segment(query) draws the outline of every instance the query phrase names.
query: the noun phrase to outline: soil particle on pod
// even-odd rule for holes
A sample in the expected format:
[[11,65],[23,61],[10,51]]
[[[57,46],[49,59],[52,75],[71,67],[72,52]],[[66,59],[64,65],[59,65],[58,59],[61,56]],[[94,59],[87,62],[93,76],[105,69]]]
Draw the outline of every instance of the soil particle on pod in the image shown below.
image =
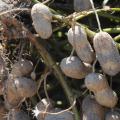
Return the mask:
[[51,23],[52,19],[52,14],[48,7],[41,3],[38,3],[36,4],[32,7],[31,14],[33,22],[33,25],[36,31],[40,36],[40,37],[44,39],[48,39],[52,34],[52,27]]
[[31,72],[32,72],[33,68],[33,65],[31,61],[25,59],[21,59],[21,60],[15,63],[12,68],[11,73],[11,77],[13,74],[13,78],[17,77],[21,77],[27,75]]
[[85,78],[85,84],[88,89],[93,92],[96,92],[109,87],[108,81],[107,80],[105,76],[99,73],[92,73],[88,74]]
[[119,52],[114,41],[110,35],[108,33],[104,32],[100,32],[96,34],[93,40],[93,42],[97,58],[104,72],[109,75],[113,76],[117,74],[120,70],[120,57]]
[[101,119],[99,120],[103,120],[105,113],[105,108],[102,106],[96,101],[94,96],[91,96],[90,95],[86,96],[83,100],[82,105],[82,110],[85,117],[86,115],[87,119],[89,120],[88,116],[91,114],[91,119],[90,119],[91,120],[92,120],[93,117],[96,116],[94,117]]
[[11,109],[9,113],[8,112],[8,116],[7,120],[30,120],[30,118],[24,111],[15,109]]
[[118,99],[117,95],[111,88],[107,88],[100,91],[97,91],[95,94],[95,98],[97,102],[101,105],[106,107],[111,108],[115,107],[116,103],[117,105]]
[[89,0],[74,0],[74,10],[77,12],[91,9],[91,4]]
[[72,45],[80,59],[84,62],[86,63],[90,63],[93,62],[93,61],[95,58],[94,52],[87,38],[87,35],[85,31],[81,26],[77,25],[76,25],[74,30],[75,30],[74,32],[72,28],[69,29],[68,33],[67,37],[68,35],[68,40],[71,45]]
[[81,79],[85,77],[87,74],[91,72],[91,66],[87,64],[82,63],[80,59],[79,58],[75,56],[70,56],[72,57],[67,57],[63,59],[62,60],[60,64],[61,69],[64,74],[69,77],[77,79]]

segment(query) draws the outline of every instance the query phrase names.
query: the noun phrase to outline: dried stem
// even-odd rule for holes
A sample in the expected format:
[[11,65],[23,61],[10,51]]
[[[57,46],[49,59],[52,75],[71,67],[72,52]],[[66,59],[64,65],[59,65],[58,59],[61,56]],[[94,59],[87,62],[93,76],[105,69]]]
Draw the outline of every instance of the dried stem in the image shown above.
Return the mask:
[[91,5],[96,17],[97,22],[99,30],[99,31],[103,31],[102,30],[99,18],[96,10],[94,4],[93,0],[90,0]]

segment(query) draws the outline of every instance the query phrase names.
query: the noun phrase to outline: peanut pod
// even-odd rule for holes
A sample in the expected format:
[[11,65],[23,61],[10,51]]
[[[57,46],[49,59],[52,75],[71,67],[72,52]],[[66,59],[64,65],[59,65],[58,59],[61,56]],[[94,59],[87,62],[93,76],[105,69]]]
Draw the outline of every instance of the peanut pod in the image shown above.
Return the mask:
[[7,120],[30,120],[29,116],[24,112],[20,110],[16,109],[11,109],[8,115],[8,116]]
[[36,93],[37,89],[37,87],[35,81],[34,81],[31,79],[29,79],[24,77],[21,77],[13,79],[10,78],[6,81],[5,86],[4,95],[6,106],[8,109],[17,107],[23,100],[24,98],[31,97]]
[[108,112],[107,112],[105,116],[105,120],[120,120],[120,111],[116,110],[112,110]]
[[31,14],[33,22],[33,25],[36,31],[40,36],[40,37],[44,39],[48,39],[52,34],[52,27],[51,23],[52,19],[52,14],[48,7],[41,3],[38,3],[36,4],[32,7]]
[[74,30],[71,28],[69,29],[68,34],[68,40],[71,45],[72,45],[80,59],[84,62],[86,63],[90,63],[94,60],[95,56],[94,57],[94,52],[87,38],[87,36],[85,30],[80,26],[76,25],[74,29]]
[[108,33],[104,32],[100,32],[96,34],[93,40],[93,42],[96,53],[97,58],[104,72],[109,75],[113,76],[117,74],[120,70],[120,57],[119,52],[116,46],[114,41],[110,35]]
[[115,107],[116,103],[117,105],[118,99],[117,95],[111,88],[107,88],[100,91],[97,91],[95,94],[95,98],[97,102],[101,105],[105,106],[106,107],[112,108]]
[[105,119],[101,119],[97,114],[93,113],[84,113],[83,115],[83,119],[81,120],[103,120]]
[[109,87],[108,81],[107,80],[105,76],[99,73],[92,73],[88,74],[85,78],[85,84],[88,89],[93,92],[96,92]]
[[100,118],[98,119],[103,120],[104,119],[105,109],[104,107],[97,103],[94,97],[95,96],[91,96],[90,95],[86,96],[83,100],[82,105],[83,116],[85,116],[82,118],[86,118],[88,120],[93,120],[91,119],[95,117],[96,118]]
[[11,72],[11,76],[13,76],[13,78],[20,77],[27,75],[32,71],[33,67],[33,65],[31,61],[25,59],[21,59],[21,60],[15,63],[12,68]]
[[74,10],[77,12],[85,10],[87,10],[91,9],[91,4],[89,0],[74,0]]
[[87,74],[91,72],[91,66],[89,64],[85,64],[81,62],[79,58],[74,56],[70,56],[72,57],[67,57],[63,59],[62,60],[60,64],[61,69],[64,74],[69,77],[77,79],[81,79],[85,77]]

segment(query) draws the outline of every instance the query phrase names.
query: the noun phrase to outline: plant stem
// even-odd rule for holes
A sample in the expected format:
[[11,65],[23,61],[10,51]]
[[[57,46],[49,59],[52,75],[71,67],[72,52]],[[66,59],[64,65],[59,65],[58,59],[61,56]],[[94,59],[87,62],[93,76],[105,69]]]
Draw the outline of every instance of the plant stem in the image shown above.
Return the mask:
[[[78,20],[88,16],[95,13],[94,12],[93,10],[89,10],[91,11],[86,11],[80,12],[76,14],[76,20]],[[110,8],[108,9],[97,9],[96,11],[97,13],[101,13],[102,12],[103,13],[109,11],[111,11],[120,12],[120,8]],[[67,17],[69,17],[73,16],[71,15],[69,16]]]
[[[56,77],[59,81],[65,93],[70,104],[71,105],[73,104],[74,96],[71,91],[69,87],[66,82],[65,78],[61,71],[59,67],[56,63],[51,56],[43,46],[43,45],[39,43],[37,39],[28,31],[26,29],[27,33],[27,36],[29,36],[29,40],[31,41],[38,51],[38,52],[42,57],[43,58],[45,63],[51,70],[52,67],[53,71],[53,72]],[[77,106],[73,107],[73,111],[75,115],[75,120],[80,120],[79,114],[77,108],[75,107]]]
[[120,33],[118,36],[114,37],[115,42],[120,42]]
[[103,29],[103,31],[110,33],[120,33],[120,28],[107,28]]
[[37,0],[32,0],[33,3],[39,3],[39,1]]
[[100,12],[98,13],[100,17],[101,16],[109,19],[112,21],[116,22],[116,23],[120,22],[120,17],[117,17],[108,13],[104,12]]

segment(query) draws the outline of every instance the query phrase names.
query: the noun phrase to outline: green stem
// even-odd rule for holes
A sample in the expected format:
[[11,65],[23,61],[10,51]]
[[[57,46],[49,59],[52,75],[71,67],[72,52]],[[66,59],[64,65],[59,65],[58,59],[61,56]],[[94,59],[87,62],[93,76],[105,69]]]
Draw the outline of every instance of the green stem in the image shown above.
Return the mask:
[[115,42],[120,42],[120,33],[118,36],[114,37]]
[[[80,12],[76,14],[76,20],[78,20],[88,16],[95,13],[94,12],[93,10],[90,11],[86,11]],[[111,11],[120,12],[120,8],[112,8],[108,9],[98,9],[96,10],[98,14],[102,12],[103,13],[104,12]],[[72,15],[71,15],[67,17],[72,17]]]
[[113,33],[120,33],[120,28],[107,28],[103,29],[104,32]]
[[112,21],[114,21],[118,23],[119,21],[120,23],[120,17],[117,17],[105,12],[101,12],[97,14],[100,16],[105,17],[111,20]]
[[39,1],[37,0],[32,0],[33,3],[39,3]]

